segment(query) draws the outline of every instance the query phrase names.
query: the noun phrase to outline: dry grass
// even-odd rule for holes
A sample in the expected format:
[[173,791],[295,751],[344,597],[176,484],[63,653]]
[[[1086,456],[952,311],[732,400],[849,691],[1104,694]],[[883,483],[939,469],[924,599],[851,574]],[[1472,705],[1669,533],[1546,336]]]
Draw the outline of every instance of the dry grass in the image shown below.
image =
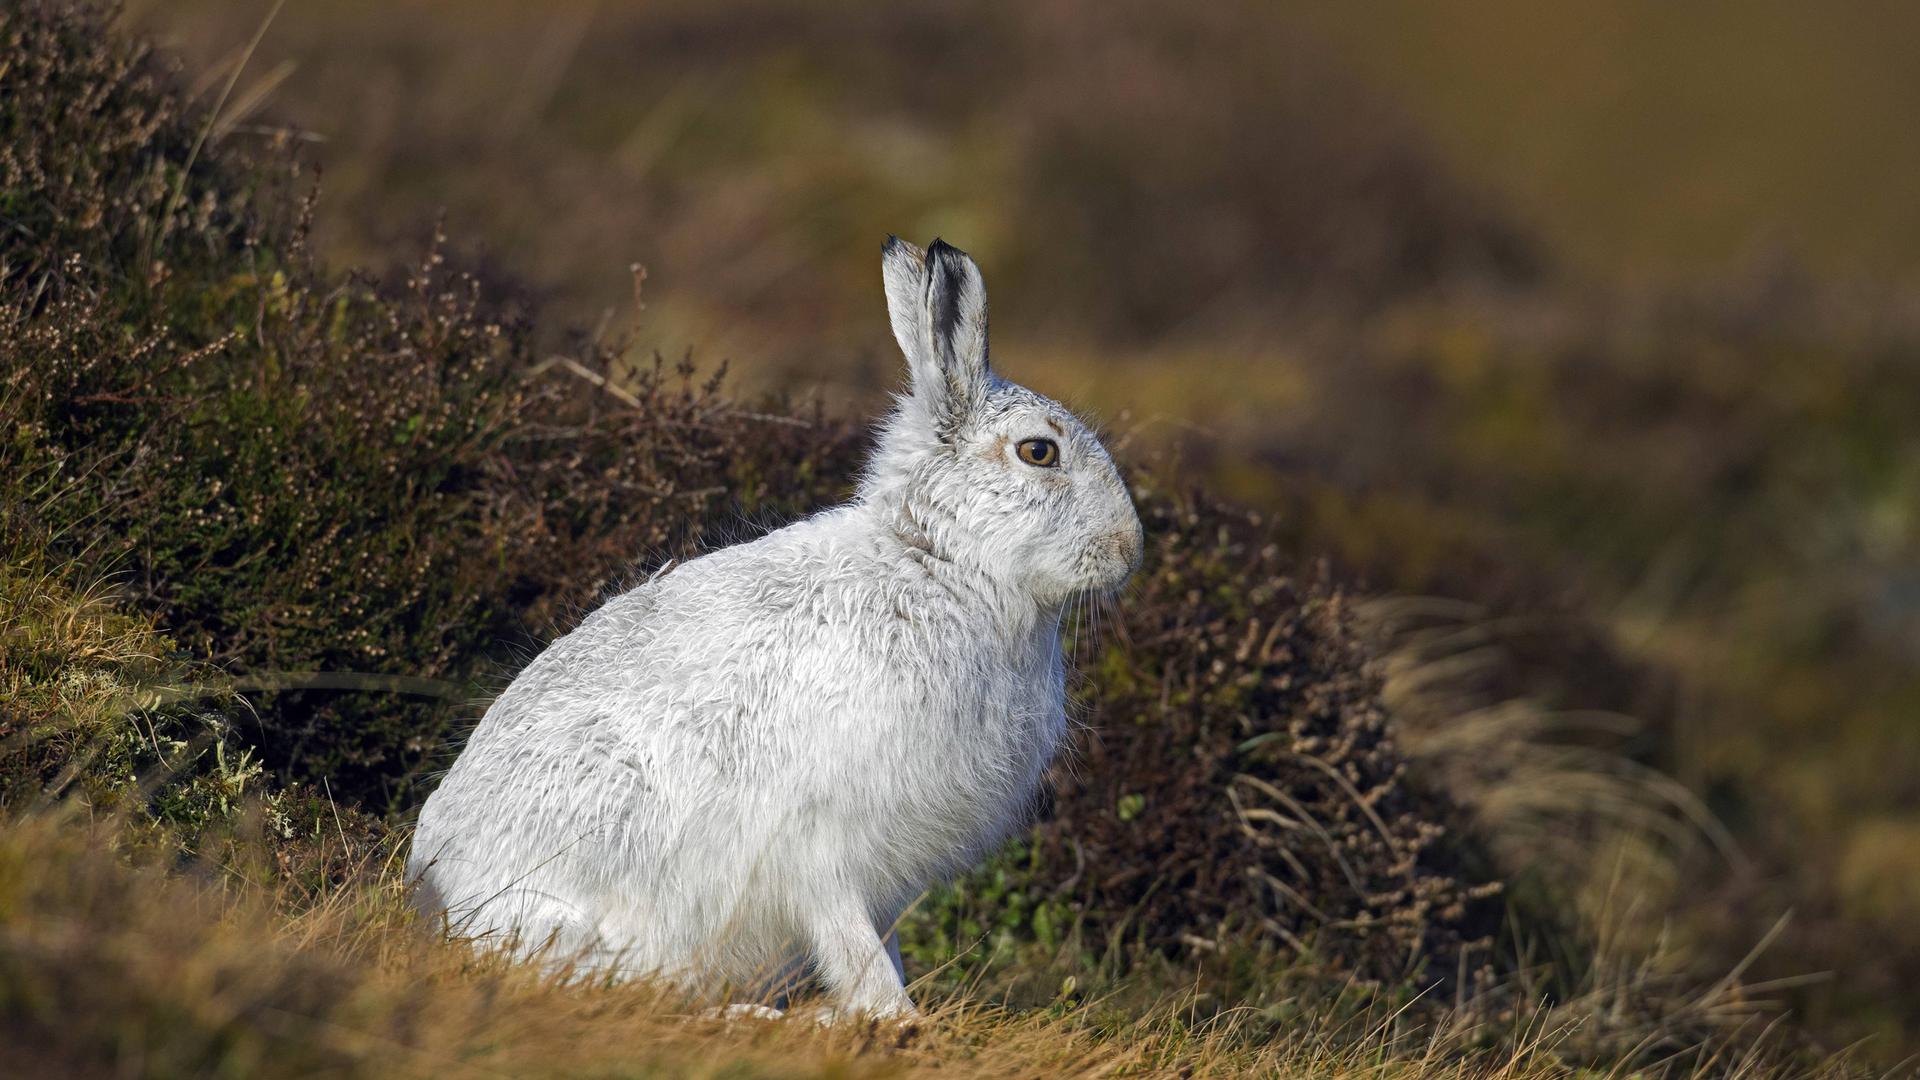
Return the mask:
[[1736,866],[1743,858],[1735,839],[1697,794],[1634,754],[1632,747],[1644,734],[1644,722],[1621,712],[1557,709],[1539,699],[1501,692],[1517,662],[1502,638],[1528,629],[1506,625],[1475,605],[1436,597],[1377,597],[1358,606],[1367,634],[1382,646],[1383,700],[1400,724],[1401,742],[1409,756],[1468,808],[1485,835],[1496,839],[1507,866],[1551,864],[1551,876],[1565,881],[1592,874],[1611,879],[1619,872],[1592,855],[1629,837],[1670,853],[1707,846]]
[[[598,1076],[602,1075],[1084,1077],[1121,1075],[1424,1078],[1524,1078],[1586,1075],[1555,1053],[1590,1019],[1570,1012],[1524,1011],[1492,1034],[1469,1025],[1418,1026],[1390,1012],[1319,1002],[1281,1031],[1251,1010],[1200,1018],[1177,997],[1129,1015],[1099,1001],[1017,1012],[956,997],[934,1003],[923,1020],[905,1029],[849,1021],[825,1027],[800,1012],[780,1021],[719,1021],[656,987],[584,985],[485,956],[426,932],[405,905],[394,844],[315,839],[345,874],[315,891],[289,887],[294,875],[241,858],[177,865],[119,850],[111,826],[80,827],[42,818],[16,821],[0,832],[0,999],[10,1033],[0,1058],[16,1074],[184,1076]],[[1789,1076],[1750,1050],[1705,1057],[1660,1075]]]

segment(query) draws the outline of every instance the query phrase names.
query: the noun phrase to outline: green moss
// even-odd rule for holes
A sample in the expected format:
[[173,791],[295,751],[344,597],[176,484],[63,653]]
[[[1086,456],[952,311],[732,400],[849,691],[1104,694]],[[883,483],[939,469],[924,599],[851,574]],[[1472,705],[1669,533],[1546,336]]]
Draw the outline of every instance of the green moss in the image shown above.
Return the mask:
[[91,814],[118,814],[188,835],[231,820],[247,798],[275,800],[262,784],[262,767],[234,736],[235,698],[217,671],[187,659],[147,620],[129,613],[105,584],[74,587],[75,564],[46,566],[44,541],[10,512],[0,517],[0,642],[0,810],[12,814],[79,803]]

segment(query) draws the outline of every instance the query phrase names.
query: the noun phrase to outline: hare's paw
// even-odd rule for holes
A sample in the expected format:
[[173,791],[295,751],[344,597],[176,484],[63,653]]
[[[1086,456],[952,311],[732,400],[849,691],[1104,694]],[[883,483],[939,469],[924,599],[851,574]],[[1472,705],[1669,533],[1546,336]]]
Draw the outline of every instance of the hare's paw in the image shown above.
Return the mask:
[[924,1018],[922,1013],[908,1001],[903,1008],[884,1007],[878,1010],[853,1006],[848,1004],[823,1001],[796,1015],[801,1015],[823,1027],[835,1027],[843,1025],[867,1026],[874,1028],[899,1028],[909,1032],[916,1029]]
[[709,1008],[700,1014],[700,1018],[710,1020],[716,1019],[731,1023],[747,1021],[768,1021],[781,1019],[786,1015],[782,1010],[768,1005],[753,1003],[733,1003]]

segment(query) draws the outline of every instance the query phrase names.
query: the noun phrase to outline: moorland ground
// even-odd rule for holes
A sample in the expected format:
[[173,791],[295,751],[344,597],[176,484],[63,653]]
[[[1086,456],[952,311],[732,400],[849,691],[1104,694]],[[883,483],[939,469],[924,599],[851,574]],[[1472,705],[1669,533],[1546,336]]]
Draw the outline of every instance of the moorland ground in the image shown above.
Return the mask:
[[[1772,267],[1709,285],[1622,286],[1452,160],[1459,152],[1315,45],[1340,31],[1266,16],[1046,7],[987,19],[850,12],[831,22],[782,4],[526,15],[490,6],[455,24],[413,7],[287,9],[252,51],[259,15],[174,4],[137,13],[198,57],[177,73],[83,11],[33,4],[8,12],[4,157],[7,470],[7,965],[18,1053],[176,1070],[594,1069],[615,1061],[681,1069],[723,1045],[748,1068],[1181,1068],[1549,1074],[1580,1064],[1724,1071],[1844,1067],[1810,1049],[1872,1031],[1890,1058],[1913,1023],[1915,822],[1902,760],[1912,760],[1913,309],[1899,289]],[[1041,826],[965,883],[924,900],[906,936],[924,994],[954,1002],[919,1041],[854,1033],[662,1034],[657,995],[572,989],[491,965],[410,925],[390,865],[421,784],[504,670],[640,564],[697,549],[839,497],[860,454],[859,418],[893,377],[863,235],[882,227],[968,237],[995,277],[998,356],[1023,381],[1106,409],[1155,539],[1148,571],[1103,629],[1074,628],[1087,738]],[[634,327],[632,260],[652,271]],[[699,370],[653,360],[690,345]]]

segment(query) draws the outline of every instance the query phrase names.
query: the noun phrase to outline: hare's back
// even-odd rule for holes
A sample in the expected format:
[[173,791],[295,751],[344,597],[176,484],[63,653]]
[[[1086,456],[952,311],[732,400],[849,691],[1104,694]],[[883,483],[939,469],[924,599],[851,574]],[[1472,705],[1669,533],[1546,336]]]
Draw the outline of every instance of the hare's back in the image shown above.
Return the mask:
[[747,735],[746,724],[760,709],[754,698],[769,682],[752,674],[760,650],[738,646],[753,630],[751,590],[730,590],[718,583],[767,557],[726,549],[678,566],[609,601],[535,657],[490,707],[421,813],[414,851],[418,875],[452,908],[490,895],[508,881],[576,897],[612,891],[693,827],[724,828],[743,807],[738,795],[768,748]]
[[[902,652],[897,609],[901,601],[888,587],[888,569],[829,513],[675,566],[603,605],[534,659],[491,707],[462,755],[499,754],[519,759],[607,755],[615,746],[646,747],[649,772],[673,764],[682,776],[700,774],[704,763],[728,762],[735,767],[767,746],[767,730],[804,703],[816,707],[831,705],[821,696],[876,676],[875,663]],[[631,754],[612,763],[623,767],[637,761]]]

